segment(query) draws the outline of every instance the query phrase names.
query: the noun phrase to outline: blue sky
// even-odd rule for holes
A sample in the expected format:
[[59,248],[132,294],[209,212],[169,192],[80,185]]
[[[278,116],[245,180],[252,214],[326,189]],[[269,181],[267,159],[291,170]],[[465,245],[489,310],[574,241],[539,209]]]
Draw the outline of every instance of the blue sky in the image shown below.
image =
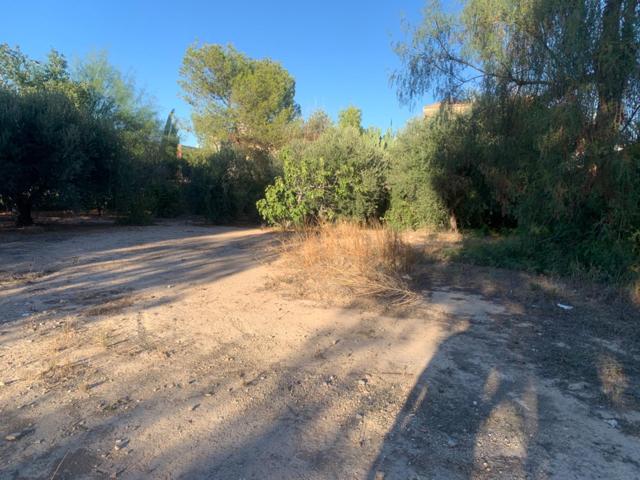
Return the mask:
[[[322,108],[335,118],[339,110],[351,104],[363,109],[363,124],[396,129],[419,112],[419,104],[413,111],[399,104],[394,89],[389,84],[389,75],[399,65],[391,44],[402,39],[401,22],[403,16],[415,24],[419,19],[425,0],[329,0],[321,2],[287,1],[178,1],[70,0],[30,1],[8,1],[3,7],[1,42],[18,45],[30,56],[40,59],[53,47],[71,59],[94,51],[107,50],[111,61],[121,70],[134,75],[137,81],[155,100],[160,113],[165,116],[173,107],[181,119],[189,119],[190,107],[180,98],[179,69],[186,48],[194,42],[232,44],[241,51],[255,58],[269,57],[282,63],[296,79],[297,97],[305,117],[315,109]],[[186,134],[185,143],[193,143],[193,136]]]

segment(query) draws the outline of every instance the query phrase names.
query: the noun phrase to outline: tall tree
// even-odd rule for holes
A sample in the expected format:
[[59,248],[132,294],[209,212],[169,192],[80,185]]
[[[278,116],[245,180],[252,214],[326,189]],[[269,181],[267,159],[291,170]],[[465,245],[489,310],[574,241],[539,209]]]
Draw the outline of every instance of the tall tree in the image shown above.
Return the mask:
[[47,196],[63,196],[68,206],[103,207],[113,198],[118,167],[125,157],[139,161],[151,152],[156,156],[162,133],[153,106],[136,86],[132,78],[123,75],[109,63],[105,53],[89,56],[70,70],[64,56],[52,49],[45,62],[31,59],[18,48],[0,45],[0,89],[2,104],[0,115],[0,170],[3,180],[0,191],[3,200],[18,209],[18,224],[29,224],[31,220],[30,209]]
[[6,44],[0,44],[0,88],[20,94],[39,91],[59,91],[68,97],[78,106],[84,103],[87,97],[87,91],[84,85],[71,79],[67,61],[64,55],[53,49],[48,53],[45,61],[38,61],[29,57],[21,51],[19,47],[12,48]]
[[193,122],[195,130],[202,144],[219,147],[223,142],[232,142],[246,147],[269,151],[279,148],[285,142],[288,125],[301,113],[299,107],[295,102],[295,81],[280,64],[268,59],[257,60],[249,58],[231,46],[206,45],[192,46],[186,52],[181,70],[181,85],[185,93],[185,99],[194,107]]
[[507,96],[537,97],[551,105],[562,102],[575,104],[583,110],[585,117],[593,120],[586,130],[590,136],[611,137],[609,142],[620,142],[638,113],[640,82],[640,3],[636,0],[528,0],[467,0],[460,14],[445,13],[438,0],[430,0],[425,8],[423,22],[412,30],[410,42],[397,45],[397,50],[405,66],[392,77],[398,85],[401,99],[408,101],[418,98],[427,91],[434,90],[444,99],[453,100],[480,91]]
[[[437,148],[426,156],[429,162],[419,161],[422,169],[434,163],[446,173],[444,182],[435,185],[446,204],[451,179],[456,175],[464,186],[449,197],[449,208],[460,211],[459,206],[475,201],[473,191],[482,192],[487,207],[483,217],[518,226],[527,235],[544,237],[565,249],[576,246],[569,255],[577,255],[578,250],[594,252],[617,241],[621,251],[628,251],[640,225],[640,192],[638,155],[640,103],[640,2],[636,0],[466,0],[458,13],[447,13],[436,0],[429,0],[422,23],[411,30],[409,41],[396,47],[404,65],[394,76],[402,101],[414,101],[427,92],[435,92],[441,99],[451,102],[461,98],[474,101],[461,128],[438,140]],[[435,121],[451,123],[451,112],[446,109]]]
[[[109,62],[108,54],[104,51],[93,53],[76,63],[71,73],[71,78],[77,83],[83,86],[86,91],[85,103],[87,108],[97,117],[108,117],[123,134],[132,149],[139,153],[145,146],[146,140],[152,137],[158,140],[161,132],[156,109],[154,102],[146,93],[136,85],[134,78],[129,75],[124,74]],[[143,143],[137,145],[138,139]]]
[[175,115],[175,111],[173,108],[168,116],[164,127],[160,144],[160,156],[169,156],[175,158],[178,152],[179,137],[178,134],[178,126]]

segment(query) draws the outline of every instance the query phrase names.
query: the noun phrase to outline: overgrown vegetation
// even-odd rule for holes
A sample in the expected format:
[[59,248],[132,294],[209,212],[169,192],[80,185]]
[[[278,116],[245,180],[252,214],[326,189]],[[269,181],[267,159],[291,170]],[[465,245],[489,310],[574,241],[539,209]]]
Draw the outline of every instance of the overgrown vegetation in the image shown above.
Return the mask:
[[195,130],[202,146],[215,149],[227,142],[256,150],[273,151],[286,143],[289,124],[299,116],[300,108],[295,102],[295,81],[280,64],[269,59],[255,60],[237,51],[233,46],[205,45],[194,45],[187,50],[181,70],[182,79],[181,84],[185,93],[185,99],[194,107],[193,120]]
[[[264,199],[258,202],[258,211],[269,224],[285,226],[298,226],[341,219],[347,219],[366,222],[379,220],[386,207],[388,193],[385,184],[388,165],[386,150],[387,139],[375,130],[364,131],[359,123],[360,112],[352,107],[341,114],[340,126],[328,125],[322,133],[312,140],[302,139],[294,141],[279,153],[283,166],[283,175],[276,178],[274,184],[267,187]],[[350,114],[350,121],[343,120]]]
[[272,158],[268,153],[255,151],[246,151],[237,147],[226,145],[211,152],[201,151],[186,155],[186,167],[184,171],[188,181],[184,189],[188,210],[193,213],[203,215],[213,223],[240,221],[257,222],[256,202],[264,193],[265,187],[273,180],[275,167]]
[[[171,217],[187,213],[200,214],[215,223],[241,220],[258,221],[256,203],[278,172],[273,155],[274,144],[280,145],[286,129],[293,127],[299,108],[293,103],[294,83],[286,71],[272,61],[254,61],[228,47],[227,61],[242,64],[236,86],[223,101],[238,103],[238,111],[224,113],[235,127],[224,130],[205,130],[212,125],[194,120],[199,137],[206,140],[203,148],[189,149],[179,146],[179,123],[172,111],[162,126],[155,106],[133,81],[113,67],[104,53],[90,55],[71,68],[60,53],[52,50],[45,63],[28,58],[19,48],[0,45],[0,173],[3,179],[0,189],[0,205],[16,211],[16,223],[20,226],[32,225],[31,209],[94,210],[115,213],[119,222],[131,224],[149,224],[156,217]],[[190,99],[196,102],[199,94],[207,96],[194,76],[183,82]],[[185,72],[196,52],[190,48],[185,58]],[[207,51],[224,51],[209,45]]]
[[[620,0],[558,2],[543,0],[531,2],[469,0],[459,15],[446,14],[437,2],[428,3],[423,23],[413,31],[410,42],[397,47],[405,67],[394,76],[402,99],[410,101],[431,90],[446,100],[442,112],[432,121],[410,126],[397,140],[399,151],[391,174],[392,204],[388,218],[403,225],[442,224],[445,211],[454,226],[513,233],[502,241],[483,245],[484,252],[467,250],[464,258],[485,259],[497,265],[525,266],[540,271],[586,275],[601,280],[626,282],[638,274],[638,241],[640,229],[640,171],[638,115],[640,104],[640,14],[637,2]],[[460,102],[468,104],[467,113],[454,113],[450,106]]]

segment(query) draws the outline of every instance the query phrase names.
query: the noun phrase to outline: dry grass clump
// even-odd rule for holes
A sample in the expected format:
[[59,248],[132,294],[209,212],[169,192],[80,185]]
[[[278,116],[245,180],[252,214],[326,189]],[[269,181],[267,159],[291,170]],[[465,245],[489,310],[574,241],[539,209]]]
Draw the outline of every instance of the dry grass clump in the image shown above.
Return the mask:
[[289,272],[288,282],[296,284],[304,293],[322,297],[339,294],[380,299],[396,305],[410,303],[416,298],[409,286],[411,268],[415,261],[415,251],[403,241],[398,233],[381,226],[365,227],[351,223],[345,223],[325,224],[296,232],[283,242],[284,264]]

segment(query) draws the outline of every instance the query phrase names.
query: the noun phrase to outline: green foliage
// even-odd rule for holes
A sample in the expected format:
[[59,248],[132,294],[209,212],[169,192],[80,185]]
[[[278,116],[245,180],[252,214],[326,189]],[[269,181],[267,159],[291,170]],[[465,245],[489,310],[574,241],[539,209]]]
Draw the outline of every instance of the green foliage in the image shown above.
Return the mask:
[[175,116],[175,110],[172,109],[167,118],[163,132],[161,142],[161,152],[173,156],[177,155],[177,148],[179,143],[178,128],[177,122]]
[[302,139],[309,141],[315,141],[325,132],[333,126],[332,120],[330,118],[324,110],[317,110],[310,115],[302,125]]
[[86,106],[93,114],[108,121],[116,129],[121,150],[117,164],[112,165],[108,175],[103,174],[100,179],[109,183],[113,193],[106,206],[112,206],[119,214],[119,221],[130,224],[150,224],[154,216],[172,217],[184,212],[181,165],[177,158],[178,132],[176,120],[173,111],[169,115],[162,131],[153,103],[137,88],[134,79],[124,75],[109,63],[106,52],[100,52],[89,56],[76,64],[71,78],[86,88]]
[[414,120],[399,135],[390,152],[391,163],[389,175],[390,197],[390,207],[384,218],[395,227],[408,228],[417,228],[422,226],[443,227],[447,220],[448,214],[446,206],[436,190],[434,183],[436,178],[442,175],[443,171],[441,167],[435,163],[435,154],[437,146],[437,142],[432,134],[436,129],[434,124],[421,120]]
[[267,187],[264,198],[257,203],[258,211],[267,222],[274,225],[300,225],[320,220],[330,220],[346,218],[364,221],[379,219],[386,207],[387,193],[385,186],[387,160],[381,137],[366,135],[351,126],[329,129],[316,140],[311,142],[294,142],[282,154],[284,176],[276,178],[274,184]]
[[56,91],[46,91],[18,93],[0,89],[0,176],[3,180],[0,186],[0,194],[19,210],[18,223],[25,226],[31,223],[31,207],[45,197],[55,192],[71,199],[79,200],[90,185],[94,195],[104,194],[99,185],[84,183],[100,177],[100,172],[115,160],[118,144],[110,142],[116,138],[109,125],[81,110],[63,93]]
[[156,142],[150,142],[149,147],[150,155],[141,157],[125,157],[118,164],[116,175],[114,201],[114,206],[119,215],[118,219],[120,223],[145,225],[152,223],[154,217],[172,218],[185,212],[185,202],[183,193],[185,180],[183,173],[184,163],[174,156],[158,156],[156,152],[158,147]]
[[[510,226],[513,222],[507,209],[508,199],[501,203],[501,179],[494,178],[495,169],[484,158],[488,145],[482,142],[478,121],[471,114],[458,114],[446,108],[437,116],[430,119],[419,119],[412,122],[399,135],[392,149],[392,165],[389,177],[391,192],[391,205],[385,219],[397,226],[415,228],[422,226],[462,228],[501,227]],[[517,152],[513,149],[509,155]]]
[[265,191],[265,198],[257,201],[257,209],[264,220],[271,225],[292,226],[290,225],[300,226],[309,222],[316,217],[323,217],[332,218],[333,212],[327,210],[325,197],[330,175],[326,168],[324,159],[302,154],[299,158],[292,151],[286,151],[282,153],[284,176],[276,178],[273,184],[267,187]]
[[[257,218],[255,204],[274,177],[274,163],[265,149],[252,147],[248,136],[244,137],[247,147],[226,141],[207,151],[185,159],[178,158],[178,125],[174,113],[170,112],[162,131],[153,105],[136,86],[133,79],[123,75],[109,63],[105,53],[94,54],[81,61],[69,72],[64,57],[54,52],[44,64],[27,58],[18,49],[0,48],[0,77],[3,87],[1,100],[0,171],[6,181],[0,189],[1,204],[17,208],[21,213],[19,222],[30,223],[30,207],[85,208],[116,211],[120,222],[130,224],[149,224],[156,217],[171,217],[188,212],[201,213],[214,222]],[[247,111],[236,111],[242,123],[249,122],[243,115],[250,111],[262,116],[279,109],[274,106],[279,101],[292,103],[293,83],[273,61],[251,62],[242,82],[248,89],[232,92],[235,98],[257,92],[267,84],[272,86],[258,95],[259,101],[248,97],[241,102]],[[254,130],[266,138],[270,127],[283,129],[284,109],[280,109],[265,130]],[[289,100],[272,96],[275,91],[289,91]]]
[[628,124],[637,104],[640,79],[640,11],[636,0],[569,0],[561,2],[554,0],[519,1],[513,0],[468,0],[458,14],[445,13],[437,0],[429,0],[422,23],[412,31],[410,42],[396,46],[405,67],[394,75],[402,99],[411,100],[432,89],[445,99],[467,98],[470,92],[483,92],[499,97],[541,98],[548,104],[572,104],[586,111],[585,120],[590,123],[591,137],[614,144],[629,134]]
[[272,158],[263,152],[247,151],[227,145],[215,152],[198,151],[188,156],[185,174],[187,181],[185,196],[189,211],[203,215],[212,223],[220,223],[238,220],[254,221],[257,219],[256,202],[264,193],[264,189],[274,179]]
[[46,62],[38,62],[25,55],[18,47],[12,48],[5,44],[0,44],[0,88],[18,93],[34,92],[45,90],[64,90],[68,95],[74,87],[70,82],[67,62],[64,56],[52,49],[48,54]]
[[[411,124],[400,134],[391,151],[392,164],[389,176],[391,203],[385,218],[394,225],[415,228],[422,225],[445,226],[447,216],[463,228],[500,230],[515,237],[499,242],[469,242],[460,257],[481,263],[563,274],[580,274],[606,281],[628,279],[638,257],[633,238],[640,226],[640,166],[637,143],[607,154],[605,164],[595,163],[603,153],[589,149],[575,153],[581,145],[578,129],[571,129],[571,120],[580,124],[579,112],[568,106],[549,108],[530,100],[513,99],[507,103],[487,97],[478,100],[467,114],[443,113],[430,121],[420,120]],[[606,164],[606,172],[598,171]]]
[[156,209],[156,198],[148,182],[151,165],[149,161],[142,161],[138,158],[128,157],[118,163],[116,174],[117,175],[116,188],[114,199],[114,208],[118,214],[117,223],[131,225],[147,225],[152,223]]
[[118,131],[128,155],[140,157],[148,154],[147,150],[149,142],[159,142],[161,131],[155,106],[142,90],[138,89],[133,78],[124,75],[116,68],[110,64],[106,52],[98,52],[90,55],[76,64],[71,75],[72,80],[83,87],[85,94],[84,103],[86,108],[96,116],[108,119]]
[[135,85],[133,79],[124,76],[108,62],[106,54],[93,55],[80,61],[71,72],[64,57],[53,49],[44,63],[29,58],[16,48],[0,45],[0,83],[2,91],[2,137],[0,141],[0,170],[7,181],[1,186],[3,202],[19,210],[18,223],[31,223],[31,206],[42,207],[116,209],[132,222],[147,222],[151,215],[173,215],[181,211],[179,173],[174,163],[176,159],[177,132],[172,118],[172,127],[167,135],[162,135],[153,105]]
[[338,119],[338,123],[340,128],[345,128],[349,127],[354,128],[358,130],[362,130],[362,110],[354,106],[350,106],[345,109],[339,112]]
[[460,261],[495,267],[522,270],[530,272],[558,275],[614,284],[631,283],[640,271],[638,256],[628,241],[620,240],[615,241],[599,239],[582,235],[580,239],[565,238],[561,241],[546,235],[534,235],[514,232],[509,235],[502,235],[496,238],[480,237],[469,235],[464,241],[461,249],[450,253],[451,258]]
[[[600,278],[627,278],[638,258],[633,239],[640,227],[640,200],[637,115],[640,110],[640,11],[635,0],[567,1],[468,0],[459,14],[446,14],[435,0],[428,4],[423,23],[413,31],[411,41],[397,47],[405,67],[394,76],[402,100],[410,101],[431,90],[446,100],[466,100],[474,105],[466,115],[442,114],[426,128],[423,138],[414,140],[416,147],[398,155],[390,181],[392,188],[392,208],[386,217],[401,224],[415,224],[415,212],[438,211],[420,203],[436,197],[461,227],[510,229],[517,226],[514,240],[489,244],[499,258],[557,273],[579,272]],[[408,130],[398,142],[400,149],[407,141]],[[428,213],[420,214],[425,224]]]
[[232,46],[206,45],[192,46],[186,52],[181,70],[181,85],[185,92],[185,99],[194,107],[193,123],[201,144],[209,148],[218,148],[225,142],[237,143],[240,147],[270,151],[280,147],[286,142],[289,125],[299,114],[299,107],[295,102],[295,81],[281,65],[269,59],[254,60],[237,51]]

